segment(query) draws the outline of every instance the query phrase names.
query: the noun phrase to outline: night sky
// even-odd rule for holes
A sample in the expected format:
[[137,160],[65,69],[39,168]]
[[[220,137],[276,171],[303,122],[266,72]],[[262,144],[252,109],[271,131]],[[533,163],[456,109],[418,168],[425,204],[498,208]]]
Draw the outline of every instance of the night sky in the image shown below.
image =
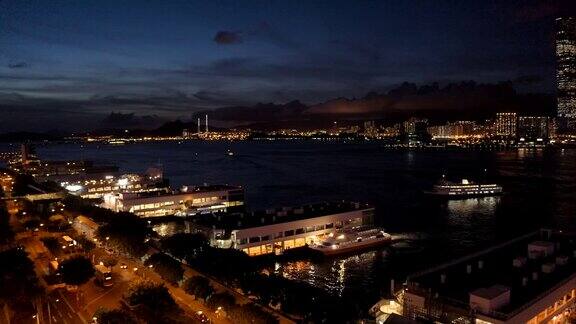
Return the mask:
[[554,19],[563,9],[554,1],[181,1],[46,1],[0,0],[0,131],[46,129],[75,129],[94,126],[111,111],[158,116],[163,119],[189,118],[193,112],[208,108],[269,102],[282,103],[297,99],[309,105],[333,98],[362,96],[371,91],[385,91],[405,81],[421,83],[469,80],[485,83],[512,80],[519,92],[554,93]]

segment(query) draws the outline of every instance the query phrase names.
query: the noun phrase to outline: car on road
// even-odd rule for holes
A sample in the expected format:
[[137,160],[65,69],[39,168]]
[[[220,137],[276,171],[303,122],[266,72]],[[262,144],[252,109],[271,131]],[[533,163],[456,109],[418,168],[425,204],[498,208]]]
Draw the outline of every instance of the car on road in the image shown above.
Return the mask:
[[119,267],[122,269],[127,269],[127,265],[125,263],[121,263]]
[[206,315],[201,311],[197,311],[194,315],[195,319],[199,321],[201,323],[210,323],[210,321]]

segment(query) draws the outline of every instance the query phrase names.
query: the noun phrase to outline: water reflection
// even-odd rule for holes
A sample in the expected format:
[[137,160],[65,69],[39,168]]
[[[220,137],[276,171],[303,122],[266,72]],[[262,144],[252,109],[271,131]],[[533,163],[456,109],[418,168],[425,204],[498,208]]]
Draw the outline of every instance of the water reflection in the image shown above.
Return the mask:
[[[324,289],[336,295],[342,296],[347,288],[351,287],[350,283],[355,281],[366,282],[373,282],[369,273],[374,266],[375,262],[386,262],[386,257],[388,254],[386,250],[379,250],[377,251],[371,251],[355,255],[329,259],[310,260],[312,259],[277,262],[274,264],[275,273],[289,279],[303,281]],[[359,286],[364,287],[365,283]]]
[[455,215],[462,215],[466,216],[473,212],[477,212],[486,214],[490,214],[494,212],[501,198],[499,197],[484,197],[482,198],[478,198],[455,200],[451,200],[447,202],[447,209],[450,214]]

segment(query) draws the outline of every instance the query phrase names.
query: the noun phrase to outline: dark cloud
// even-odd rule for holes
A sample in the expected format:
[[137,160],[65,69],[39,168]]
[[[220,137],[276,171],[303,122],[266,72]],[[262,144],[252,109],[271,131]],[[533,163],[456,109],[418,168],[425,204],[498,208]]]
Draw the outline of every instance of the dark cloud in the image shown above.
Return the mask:
[[103,119],[99,124],[104,127],[117,128],[154,128],[160,126],[165,120],[156,115],[145,115],[141,116],[134,113],[111,112],[110,114]]
[[221,99],[222,97],[222,95],[218,93],[206,90],[202,90],[195,93],[194,92],[194,97],[200,100],[205,101],[216,101]]
[[12,69],[16,69],[27,68],[30,66],[28,63],[24,62],[18,62],[16,63],[12,63],[8,64],[8,68]]
[[240,33],[239,32],[229,31],[218,31],[214,37],[213,39],[217,44],[222,45],[228,45],[240,43],[242,42],[242,38]]
[[273,25],[267,21],[263,21],[258,24],[254,30],[250,32],[250,34],[265,41],[269,42],[279,47],[290,49],[301,49],[302,45],[298,42],[285,33],[282,32]]
[[541,20],[552,16],[556,16],[559,12],[561,5],[562,1],[554,0],[548,1],[542,1],[527,3],[517,9],[515,13],[515,17],[518,22],[532,22]]
[[524,76],[520,76],[513,80],[514,84],[525,85],[529,85],[536,84],[540,83],[544,81],[544,78],[540,75],[522,75]]
[[[306,105],[298,101],[294,101],[283,104],[276,104],[270,103],[245,106],[235,106],[216,109],[209,112],[203,111],[197,113],[198,117],[208,112],[214,121],[227,121],[231,126],[235,125],[257,123],[261,126],[289,122],[293,125],[301,125],[305,122],[321,122],[326,119],[332,120],[356,120],[364,118],[401,120],[411,116],[422,116],[433,118],[454,120],[460,118],[468,119],[489,118],[499,111],[511,109],[520,113],[552,115],[554,111],[554,101],[552,96],[520,94],[516,92],[512,86],[512,82],[503,82],[496,84],[480,84],[473,81],[465,81],[454,83],[447,83],[442,86],[437,83],[419,85],[406,82],[384,93],[378,93],[372,92],[361,98],[338,98],[314,105]],[[534,77],[520,79],[536,79]]]

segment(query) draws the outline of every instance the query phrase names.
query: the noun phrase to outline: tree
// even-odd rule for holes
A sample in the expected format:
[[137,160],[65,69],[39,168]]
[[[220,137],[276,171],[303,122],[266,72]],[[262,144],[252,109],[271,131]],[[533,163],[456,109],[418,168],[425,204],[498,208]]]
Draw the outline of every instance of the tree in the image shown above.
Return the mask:
[[95,270],[90,260],[85,257],[81,255],[77,255],[72,257],[65,260],[61,263],[59,268],[62,279],[66,284],[73,285],[81,285],[87,282],[94,276]]
[[278,319],[274,316],[253,303],[242,305],[238,305],[226,311],[229,317],[234,323],[239,324],[275,324],[279,323]]
[[[10,217],[5,204],[4,202],[0,202],[0,244],[5,244],[11,242],[14,238],[14,234],[10,225]],[[1,191],[1,187],[0,185],[0,189]]]
[[207,299],[214,291],[213,287],[210,284],[210,280],[205,277],[201,276],[194,276],[187,279],[184,283],[183,288],[188,294],[193,295],[198,298]]
[[109,310],[101,308],[95,312],[94,316],[92,316],[96,318],[96,323],[101,324],[137,324],[137,322],[131,314],[126,311],[122,309],[117,309]]
[[39,227],[41,223],[40,219],[36,218],[33,218],[26,220],[23,225],[27,230],[31,230],[35,229]]
[[235,298],[230,294],[226,292],[220,292],[222,293],[217,293],[210,296],[207,301],[207,306],[213,310],[215,310],[219,308],[217,307],[222,307],[226,310],[228,310],[235,306]]
[[38,283],[38,279],[35,272],[33,262],[29,259],[27,254],[21,246],[0,252],[0,298],[11,302],[24,301],[28,301],[41,292],[41,289]]
[[77,242],[81,245],[85,252],[89,253],[90,252],[96,247],[95,243],[91,240],[86,237],[87,236],[82,235],[77,238]]
[[46,248],[53,254],[58,254],[61,250],[61,246],[57,238],[53,237],[42,237],[41,240]]
[[[256,267],[254,261],[244,252],[234,249],[226,249],[207,247],[191,264],[207,273],[209,273],[226,281],[236,280],[237,278],[256,271]],[[230,267],[231,263],[235,266]]]
[[187,259],[194,258],[200,253],[204,251],[204,249],[208,247],[208,242],[205,236],[199,233],[189,234],[191,233],[178,233],[171,236],[162,239],[161,244],[162,248],[167,251],[174,256],[180,259]]
[[105,257],[103,261],[102,261],[104,265],[105,266],[110,268],[114,266],[118,263],[118,260],[116,258],[110,257]]
[[140,257],[144,255],[147,250],[146,244],[144,242],[151,231],[145,222],[134,214],[122,212],[123,213],[116,213],[115,217],[112,217],[107,224],[99,227],[96,234],[99,240],[107,242],[106,244],[123,253],[125,253],[134,257]]
[[27,174],[17,174],[14,178],[14,182],[12,188],[12,196],[23,196],[31,193],[35,193],[36,191],[29,187],[32,185],[37,185],[37,184],[32,176]]
[[150,282],[140,282],[130,287],[124,297],[127,304],[133,307],[140,306],[149,318],[147,321],[153,323],[162,321],[159,320],[177,314],[181,311],[165,286],[161,284],[157,284]]
[[184,272],[180,262],[167,255],[163,253],[156,253],[146,260],[145,265],[152,265],[155,271],[164,279],[174,284],[182,280]]

